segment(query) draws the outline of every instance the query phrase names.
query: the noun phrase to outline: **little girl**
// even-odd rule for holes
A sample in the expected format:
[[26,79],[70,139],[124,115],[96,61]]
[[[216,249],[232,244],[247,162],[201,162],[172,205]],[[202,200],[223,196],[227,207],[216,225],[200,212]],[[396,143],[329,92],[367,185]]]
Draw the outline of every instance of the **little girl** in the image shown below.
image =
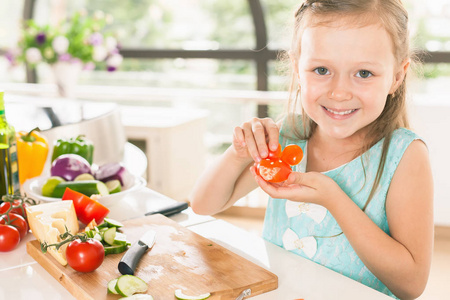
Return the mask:
[[[410,64],[410,52],[407,26],[408,16],[400,0],[306,0],[296,12],[293,40],[289,53],[293,71],[291,90],[290,113],[277,124],[270,119],[254,119],[235,129],[232,145],[214,166],[205,171],[192,192],[191,203],[194,212],[202,214],[214,214],[230,207],[239,199],[259,186],[270,196],[264,223],[263,237],[277,245],[316,262],[395,298],[412,299],[422,294],[427,282],[431,260],[433,240],[433,183],[426,145],[416,134],[409,130],[405,106],[405,77]],[[278,142],[283,146],[297,143],[303,150],[304,158],[283,183],[268,183],[256,173],[253,164],[267,157],[269,152],[277,150]],[[295,113],[300,100],[302,111],[301,117]]]

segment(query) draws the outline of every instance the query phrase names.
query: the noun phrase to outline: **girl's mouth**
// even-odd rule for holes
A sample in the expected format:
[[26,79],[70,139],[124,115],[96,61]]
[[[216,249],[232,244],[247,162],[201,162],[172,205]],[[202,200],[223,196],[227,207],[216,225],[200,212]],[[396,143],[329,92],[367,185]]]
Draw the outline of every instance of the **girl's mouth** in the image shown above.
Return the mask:
[[353,113],[359,109],[338,110],[340,111],[336,110],[335,110],[328,108],[324,106],[322,106],[326,112],[327,112],[331,115],[340,118],[347,116],[349,116]]

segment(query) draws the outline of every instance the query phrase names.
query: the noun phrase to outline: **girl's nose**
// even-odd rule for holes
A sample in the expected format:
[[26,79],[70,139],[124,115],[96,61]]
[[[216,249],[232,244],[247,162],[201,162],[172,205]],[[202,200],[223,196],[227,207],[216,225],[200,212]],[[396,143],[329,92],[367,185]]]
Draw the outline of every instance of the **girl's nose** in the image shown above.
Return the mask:
[[352,94],[350,88],[350,84],[347,80],[340,78],[342,79],[337,79],[331,87],[329,92],[328,93],[328,97],[333,100],[340,101],[351,100],[352,96]]

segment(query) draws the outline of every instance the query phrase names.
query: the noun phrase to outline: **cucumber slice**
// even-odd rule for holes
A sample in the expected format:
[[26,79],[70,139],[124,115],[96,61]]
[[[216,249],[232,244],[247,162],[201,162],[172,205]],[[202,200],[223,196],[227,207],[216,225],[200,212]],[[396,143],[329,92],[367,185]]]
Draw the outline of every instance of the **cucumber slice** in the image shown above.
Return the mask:
[[81,174],[76,177],[75,178],[73,181],[80,181],[95,180],[94,176],[88,173],[83,173],[85,174]]
[[118,278],[118,279],[117,283],[115,287],[116,291],[121,295],[126,297],[132,295],[136,293],[143,293],[147,291],[148,290],[148,286],[146,282],[140,278],[133,275],[123,275]]
[[104,219],[104,223],[101,224],[106,224],[108,228],[109,227],[116,227],[118,228],[123,227],[123,224],[118,221],[105,217]]
[[93,237],[95,239],[101,242],[103,241],[103,240],[102,236],[98,233],[95,233]]
[[111,227],[113,228],[108,228],[105,232],[104,230],[103,237],[104,241],[110,245],[114,245],[114,241],[116,237],[116,227]]
[[154,300],[154,299],[151,295],[147,294],[136,294],[131,296],[120,298],[118,299],[121,300],[130,300],[128,299],[135,300]]
[[109,192],[106,186],[103,182],[96,180],[89,180],[85,181],[70,181],[59,183],[54,189],[52,193],[52,197],[58,198],[62,197],[67,187],[71,189],[81,193],[89,197],[93,195],[98,195],[105,196],[109,194]]
[[117,294],[118,294],[118,293],[115,288],[116,284],[118,279],[116,278],[117,279],[112,279],[112,280],[108,282],[107,286],[108,290],[108,293]]
[[121,186],[120,181],[116,179],[117,180],[111,180],[106,182],[106,185],[110,194],[112,194],[116,193],[121,192],[122,187]]
[[106,255],[113,254],[117,254],[125,252],[128,248],[128,245],[115,245],[113,246],[104,246],[105,254]]
[[101,229],[104,228],[108,228],[111,226],[108,226],[108,224],[104,222],[102,223],[95,228]]
[[127,242],[126,235],[122,233],[118,232],[117,231],[114,239],[113,244],[114,245],[125,245],[129,244]]
[[180,300],[201,300],[209,298],[211,294],[210,293],[200,294],[202,295],[192,296],[186,295],[180,290],[182,289],[179,289],[175,290],[175,297]]
[[58,176],[50,176],[42,187],[42,195],[46,197],[51,197],[56,186],[61,183],[66,181],[64,179]]

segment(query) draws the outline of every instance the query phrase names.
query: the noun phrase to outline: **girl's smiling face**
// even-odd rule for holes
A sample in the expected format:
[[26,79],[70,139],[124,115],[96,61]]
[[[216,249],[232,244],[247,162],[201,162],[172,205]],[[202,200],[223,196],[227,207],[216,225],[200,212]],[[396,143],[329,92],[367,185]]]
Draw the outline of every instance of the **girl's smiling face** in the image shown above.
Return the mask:
[[359,136],[365,133],[363,129],[377,119],[385,107],[387,95],[394,92],[402,81],[409,63],[405,61],[400,67],[395,60],[391,38],[385,29],[378,24],[371,24],[363,27],[341,26],[337,23],[336,26],[322,26],[306,27],[303,33],[301,41],[301,52],[298,63],[294,62],[299,78],[301,103],[304,110],[313,121],[318,124],[317,130],[329,138],[342,139]]

